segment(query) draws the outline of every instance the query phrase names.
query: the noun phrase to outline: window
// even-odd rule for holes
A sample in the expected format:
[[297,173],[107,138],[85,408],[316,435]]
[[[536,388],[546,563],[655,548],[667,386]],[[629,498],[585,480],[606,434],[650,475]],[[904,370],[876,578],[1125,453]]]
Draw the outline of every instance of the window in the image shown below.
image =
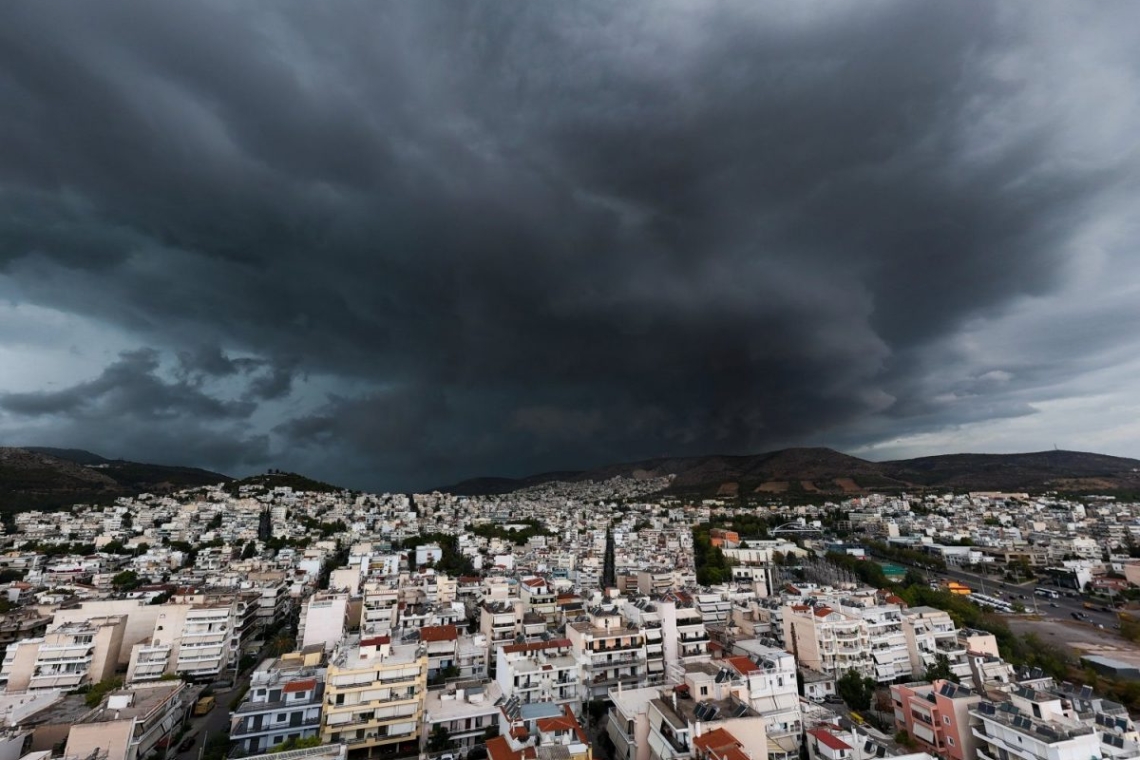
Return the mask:
[[943,716],[943,721],[944,725],[950,725],[951,722],[949,716]]
[[946,740],[948,745],[952,747],[956,745],[955,744],[953,737],[947,737]]

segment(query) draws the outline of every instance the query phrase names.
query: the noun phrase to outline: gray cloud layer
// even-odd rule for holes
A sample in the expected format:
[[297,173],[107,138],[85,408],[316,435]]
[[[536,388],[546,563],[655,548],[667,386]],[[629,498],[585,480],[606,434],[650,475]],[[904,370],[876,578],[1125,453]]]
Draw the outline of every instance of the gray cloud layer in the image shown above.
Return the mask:
[[[0,296],[97,323],[139,348],[106,357],[97,377],[46,377],[63,388],[27,387],[0,396],[0,430],[5,436],[235,470],[283,465],[361,486],[417,487],[477,473],[519,473],[663,454],[737,452],[805,442],[832,442],[852,450],[919,451],[922,436],[1041,413],[1043,402],[1121,391],[1088,369],[1121,366],[1140,307],[1123,287],[1132,264],[1137,161],[1136,6],[1120,4],[1093,18],[1068,5],[869,3],[527,3],[82,5],[50,2],[7,6],[0,13]],[[980,436],[966,443],[1027,446]]]

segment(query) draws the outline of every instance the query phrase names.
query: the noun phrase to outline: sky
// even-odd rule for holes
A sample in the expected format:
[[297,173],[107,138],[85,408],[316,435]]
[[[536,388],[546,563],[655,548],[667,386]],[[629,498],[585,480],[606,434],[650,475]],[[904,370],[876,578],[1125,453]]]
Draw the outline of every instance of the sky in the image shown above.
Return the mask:
[[69,3],[46,0],[0,7],[0,444],[81,447],[109,457],[205,467],[236,476],[279,467],[360,489],[424,489],[479,475],[519,475],[672,455],[754,452],[817,444],[876,460],[944,453],[1073,449],[1140,457],[1140,52],[1140,3],[772,1],[301,2]]

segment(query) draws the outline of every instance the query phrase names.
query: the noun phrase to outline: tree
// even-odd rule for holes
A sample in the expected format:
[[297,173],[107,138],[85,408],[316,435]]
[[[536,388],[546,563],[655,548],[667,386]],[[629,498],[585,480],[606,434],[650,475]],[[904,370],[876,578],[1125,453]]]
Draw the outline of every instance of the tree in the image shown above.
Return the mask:
[[244,560],[253,558],[257,552],[257,546],[255,541],[251,540],[246,543],[240,558]]
[[607,525],[606,536],[606,540],[603,561],[603,571],[602,584],[603,588],[608,588],[616,586],[616,572],[614,548],[614,542],[611,529]]
[[320,746],[321,740],[320,735],[315,735],[310,737],[289,739],[273,747],[268,751],[271,753],[279,753],[294,750]]
[[934,657],[934,662],[926,667],[925,674],[925,680],[932,682],[936,680],[949,680],[955,683],[959,683],[959,678],[952,672],[950,662],[947,655],[939,653]]
[[123,591],[131,590],[141,585],[141,582],[136,572],[132,570],[125,570],[115,575],[112,579],[112,585],[116,590]]
[[449,732],[443,724],[436,724],[433,728],[429,735],[427,743],[427,748],[429,752],[442,752],[455,747],[455,742],[451,737]]
[[869,709],[876,686],[875,681],[871,678],[862,676],[856,669],[851,668],[837,681],[837,690],[839,695],[850,708],[862,711]]

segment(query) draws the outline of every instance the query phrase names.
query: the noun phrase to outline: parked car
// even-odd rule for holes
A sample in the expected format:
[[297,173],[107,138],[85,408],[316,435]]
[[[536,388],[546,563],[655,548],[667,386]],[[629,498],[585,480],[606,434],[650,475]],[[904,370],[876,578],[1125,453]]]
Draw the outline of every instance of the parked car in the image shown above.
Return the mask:
[[184,752],[188,750],[195,744],[196,737],[192,735],[186,737],[177,747],[178,752]]
[[1080,620],[1082,616],[1081,615],[1081,614],[1076,612],[1072,612],[1071,614],[1072,618],[1076,620]]

